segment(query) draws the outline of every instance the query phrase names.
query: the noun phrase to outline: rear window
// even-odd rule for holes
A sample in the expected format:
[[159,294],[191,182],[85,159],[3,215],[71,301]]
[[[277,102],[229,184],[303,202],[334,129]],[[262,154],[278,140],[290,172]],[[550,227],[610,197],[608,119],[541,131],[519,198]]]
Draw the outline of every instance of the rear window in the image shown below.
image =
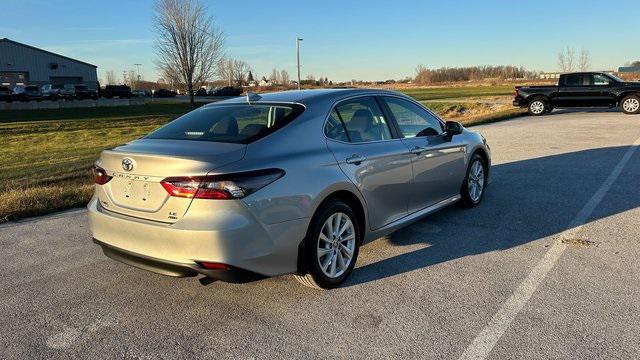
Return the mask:
[[146,138],[156,139],[191,140],[238,143],[249,143],[276,131],[297,117],[304,111],[304,107],[300,105],[284,104],[239,104],[230,105],[205,106],[184,115],[146,136]]

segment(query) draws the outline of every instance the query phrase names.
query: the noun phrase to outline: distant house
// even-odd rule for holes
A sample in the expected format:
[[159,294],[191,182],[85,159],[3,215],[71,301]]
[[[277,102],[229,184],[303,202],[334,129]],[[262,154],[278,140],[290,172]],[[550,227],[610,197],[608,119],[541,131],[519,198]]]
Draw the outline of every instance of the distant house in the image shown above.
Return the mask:
[[259,84],[254,80],[252,80],[248,82],[248,86],[251,87],[255,87]]
[[272,86],[272,82],[264,77],[263,77],[258,84],[260,85],[258,86]]

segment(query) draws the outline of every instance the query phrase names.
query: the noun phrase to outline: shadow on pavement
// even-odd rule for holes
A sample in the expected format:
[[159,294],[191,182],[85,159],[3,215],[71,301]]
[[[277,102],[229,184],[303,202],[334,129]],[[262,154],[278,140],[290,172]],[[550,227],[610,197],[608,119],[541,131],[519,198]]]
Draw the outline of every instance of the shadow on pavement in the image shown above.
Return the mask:
[[[508,249],[548,237],[566,230],[571,221],[604,182],[629,146],[593,149],[501,164],[492,166],[492,182],[481,205],[473,209],[463,209],[455,206],[443,210],[377,241],[387,245],[398,247],[424,245],[421,249],[382,259],[373,259],[372,263],[357,268],[344,286],[352,286],[386,278],[460,258]],[[640,196],[623,196],[600,204],[595,220],[613,215],[638,207],[640,203]],[[640,156],[636,153],[627,164],[625,169],[640,166]],[[368,246],[378,246],[373,244],[363,246],[361,256],[366,252]],[[609,192],[622,191],[614,186]],[[618,180],[625,177],[624,169]]]

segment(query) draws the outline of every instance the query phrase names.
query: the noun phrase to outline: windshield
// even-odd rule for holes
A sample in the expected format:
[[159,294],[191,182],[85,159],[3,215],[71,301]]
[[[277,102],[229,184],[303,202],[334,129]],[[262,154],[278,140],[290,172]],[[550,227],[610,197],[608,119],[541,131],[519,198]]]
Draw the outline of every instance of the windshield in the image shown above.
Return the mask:
[[282,104],[239,104],[237,105],[222,105],[202,107],[186,114],[146,136],[146,138],[155,139],[192,140],[239,143],[249,143],[265,136],[277,130],[293,120],[304,111],[304,107],[300,105]]

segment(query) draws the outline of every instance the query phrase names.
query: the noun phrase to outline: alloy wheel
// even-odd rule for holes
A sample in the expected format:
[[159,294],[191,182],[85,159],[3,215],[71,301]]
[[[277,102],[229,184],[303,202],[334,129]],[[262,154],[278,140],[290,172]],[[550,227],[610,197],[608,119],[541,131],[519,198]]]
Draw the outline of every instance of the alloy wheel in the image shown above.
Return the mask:
[[542,101],[538,100],[534,101],[530,104],[530,111],[534,114],[539,115],[537,114],[542,114],[545,110],[545,105]]
[[482,195],[484,188],[485,179],[484,172],[484,168],[480,160],[476,160],[472,165],[469,172],[468,179],[468,186],[469,196],[474,203],[479,202]]
[[349,267],[352,261],[356,245],[356,236],[354,224],[348,215],[341,212],[337,212],[330,216],[323,225],[318,238],[317,258],[321,271],[330,278],[336,278],[342,275]]
[[633,113],[637,111],[640,107],[640,101],[637,99],[632,97],[627,99],[623,102],[623,108],[626,112]]

